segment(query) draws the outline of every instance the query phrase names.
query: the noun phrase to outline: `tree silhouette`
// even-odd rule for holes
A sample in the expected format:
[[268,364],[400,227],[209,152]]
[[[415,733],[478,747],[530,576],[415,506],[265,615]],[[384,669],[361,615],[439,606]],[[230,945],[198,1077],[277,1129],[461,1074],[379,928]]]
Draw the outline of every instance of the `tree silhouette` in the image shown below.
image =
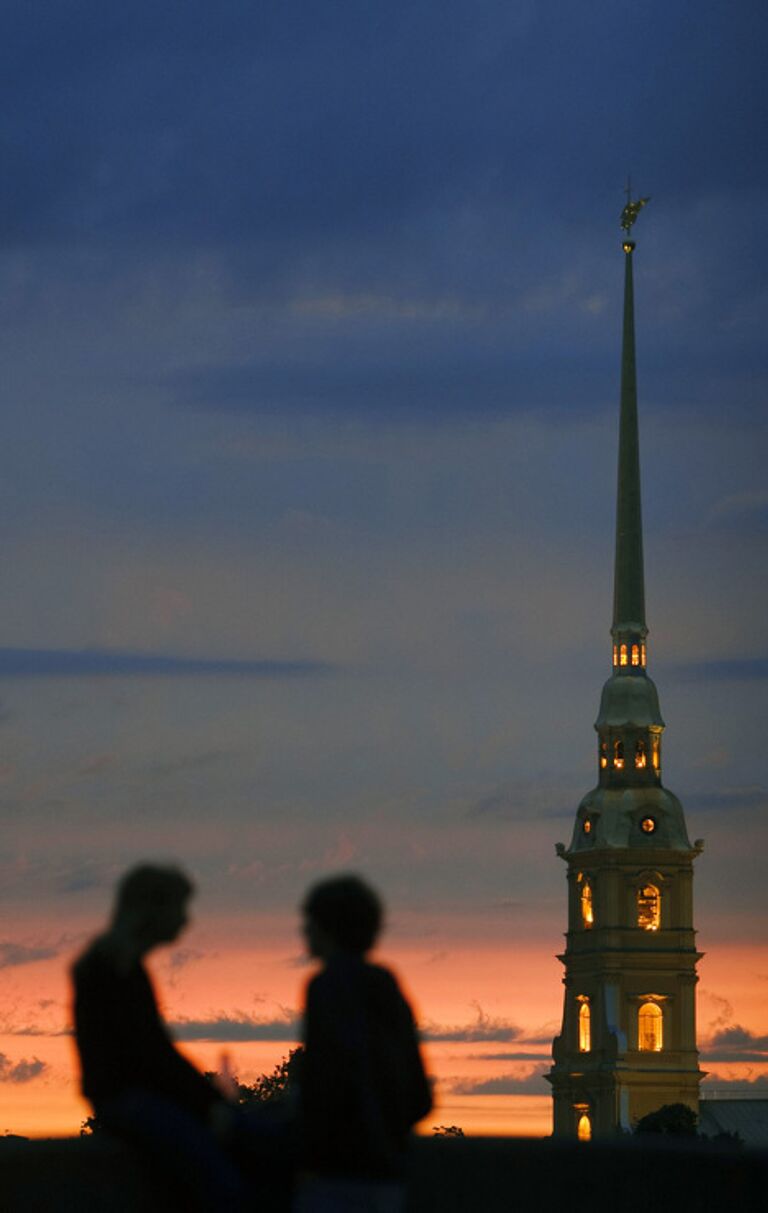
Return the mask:
[[697,1136],[697,1115],[690,1107],[681,1103],[665,1104],[654,1111],[639,1119],[635,1127],[635,1134],[656,1134],[682,1136]]

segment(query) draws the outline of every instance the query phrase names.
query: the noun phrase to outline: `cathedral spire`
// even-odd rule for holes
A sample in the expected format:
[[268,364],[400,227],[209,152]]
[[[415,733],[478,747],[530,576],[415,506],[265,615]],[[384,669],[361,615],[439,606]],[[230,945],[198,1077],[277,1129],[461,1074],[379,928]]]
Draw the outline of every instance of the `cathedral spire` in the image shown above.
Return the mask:
[[612,673],[603,686],[597,723],[598,784],[579,803],[570,844],[555,846],[568,868],[568,927],[565,952],[559,957],[564,967],[563,1025],[553,1044],[553,1066],[547,1077],[552,1086],[555,1134],[584,1140],[630,1130],[636,1120],[664,1105],[682,1103],[697,1112],[699,1079],[695,1021],[696,948],[692,902],[693,861],[703,844],[689,841],[681,803],[662,783],[661,743],[664,726],[655,685],[646,670],[646,635],[634,324],[632,227],[647,198],[632,201],[629,185],[621,221],[625,267],[614,599]]
[[646,633],[641,496],[634,325],[633,266],[634,241],[624,238],[625,265],[620,420],[618,466],[613,625],[614,640],[618,642],[622,633],[637,633],[644,637]]

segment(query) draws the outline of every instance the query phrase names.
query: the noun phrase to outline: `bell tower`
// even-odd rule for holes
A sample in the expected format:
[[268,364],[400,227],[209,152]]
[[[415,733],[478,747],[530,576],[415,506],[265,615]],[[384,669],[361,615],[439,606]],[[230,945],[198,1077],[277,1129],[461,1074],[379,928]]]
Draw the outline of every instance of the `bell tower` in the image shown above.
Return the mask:
[[621,217],[625,268],[611,676],[603,687],[596,728],[598,740],[598,784],[580,803],[569,847],[557,843],[556,852],[567,863],[568,913],[563,983],[565,988],[562,1030],[553,1043],[553,1067],[547,1077],[552,1086],[555,1135],[588,1139],[631,1127],[637,1119],[667,1103],[683,1103],[698,1111],[700,1079],[695,1021],[696,950],[692,900],[693,862],[704,844],[689,842],[682,806],[676,796],[662,786],[662,719],[656,687],[648,675],[635,354],[632,227],[647,198],[633,201],[629,197]]

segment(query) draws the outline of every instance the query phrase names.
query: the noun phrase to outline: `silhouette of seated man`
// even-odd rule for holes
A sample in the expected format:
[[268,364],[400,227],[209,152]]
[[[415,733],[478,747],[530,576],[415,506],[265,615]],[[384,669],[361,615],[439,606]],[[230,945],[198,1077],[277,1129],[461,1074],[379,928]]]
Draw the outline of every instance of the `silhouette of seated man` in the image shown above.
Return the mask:
[[185,1209],[239,1209],[243,1194],[239,1173],[215,1140],[226,1137],[236,1114],[210,1082],[177,1051],[162,1020],[143,960],[155,947],[175,941],[187,923],[187,906],[194,889],[190,880],[177,868],[144,865],[129,870],[119,882],[112,919],[106,931],[93,940],[73,966],[75,1036],[81,1064],[82,1092],[92,1104],[99,1126],[134,1141],[158,1161]]
[[377,894],[356,876],[341,876],[313,886],[303,903],[304,927],[309,953],[324,964],[308,985],[305,1016],[305,1055],[299,1077],[299,1124],[302,1171],[294,1206],[298,1213],[395,1213],[405,1208],[404,1171],[407,1140],[412,1126],[430,1111],[432,1100],[421,1059],[412,1013],[391,972],[365,960],[380,931],[383,910]]

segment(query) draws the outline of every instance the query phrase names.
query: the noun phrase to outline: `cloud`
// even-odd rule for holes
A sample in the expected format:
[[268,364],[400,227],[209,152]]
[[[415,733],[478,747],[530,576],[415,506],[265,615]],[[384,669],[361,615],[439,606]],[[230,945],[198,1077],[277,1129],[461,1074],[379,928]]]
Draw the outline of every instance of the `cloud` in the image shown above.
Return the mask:
[[62,943],[50,946],[29,946],[3,940],[0,944],[0,969],[20,966],[52,958],[58,955],[61,951]]
[[729,1078],[721,1075],[716,1072],[711,1072],[703,1082],[701,1092],[703,1097],[712,1097],[737,1093],[757,1094],[763,1097],[768,1094],[768,1075],[763,1074],[754,1077],[736,1078]]
[[475,1004],[477,1013],[476,1018],[471,1024],[456,1026],[444,1026],[429,1021],[421,1025],[420,1032],[423,1041],[440,1042],[463,1042],[478,1043],[486,1041],[496,1041],[500,1042],[516,1040],[522,1035],[522,1030],[507,1019],[490,1017],[479,1004]]
[[0,1083],[23,1084],[30,1082],[48,1069],[48,1064],[37,1058],[30,1059],[22,1059],[14,1064],[4,1053],[0,1053]]
[[760,657],[671,664],[665,668],[681,681],[690,682],[755,681],[761,681],[768,678],[768,657]]
[[210,675],[274,679],[320,676],[330,673],[335,668],[323,662],[308,660],[245,660],[185,657],[159,654],[125,652],[94,648],[77,650],[12,648],[2,647],[0,651],[0,676],[7,678],[48,677],[71,678],[105,676],[155,676],[176,677]]
[[724,788],[713,791],[701,791],[690,796],[691,802],[695,803],[696,811],[709,812],[719,812],[723,810],[733,810],[761,808],[768,802],[768,789],[760,785],[750,785],[737,787]]
[[451,1092],[457,1095],[494,1095],[539,1094],[547,1093],[551,1090],[542,1075],[550,1069],[550,1062],[536,1066],[529,1074],[522,1077],[509,1074],[483,1080],[458,1079],[452,1083]]
[[147,776],[161,780],[175,777],[183,773],[215,767],[235,757],[235,751],[219,750],[209,750],[180,756],[179,758],[153,762],[145,768]]
[[211,955],[215,956],[216,954],[193,948],[179,948],[172,951],[165,961],[164,966],[167,976],[168,983],[172,988],[178,985],[180,974],[189,966]]
[[476,801],[467,811],[467,817],[491,816],[506,820],[554,819],[574,816],[574,793],[573,786],[564,782],[560,784],[523,783],[505,784]]
[[709,520],[713,522],[735,522],[741,525],[751,518],[768,517],[768,493],[764,490],[750,490],[727,495],[721,498],[712,505],[709,515]]
[[[524,1051],[507,1051],[495,1053],[482,1053],[466,1055],[468,1060],[481,1061],[492,1061],[535,1062],[540,1061],[543,1055],[540,1049],[538,1052]],[[551,1037],[546,1041],[548,1048],[551,1048]],[[549,1056],[547,1051],[547,1060],[549,1060]]]
[[295,1042],[301,1038],[301,1019],[294,1011],[284,1008],[281,1014],[271,1019],[261,1019],[245,1013],[224,1014],[210,1019],[182,1019],[171,1021],[168,1026],[176,1039],[187,1042],[194,1041],[239,1042],[264,1041]]
[[718,1030],[710,1039],[702,1044],[701,1053],[702,1059],[708,1062],[768,1062],[768,1035],[758,1035],[738,1024]]

